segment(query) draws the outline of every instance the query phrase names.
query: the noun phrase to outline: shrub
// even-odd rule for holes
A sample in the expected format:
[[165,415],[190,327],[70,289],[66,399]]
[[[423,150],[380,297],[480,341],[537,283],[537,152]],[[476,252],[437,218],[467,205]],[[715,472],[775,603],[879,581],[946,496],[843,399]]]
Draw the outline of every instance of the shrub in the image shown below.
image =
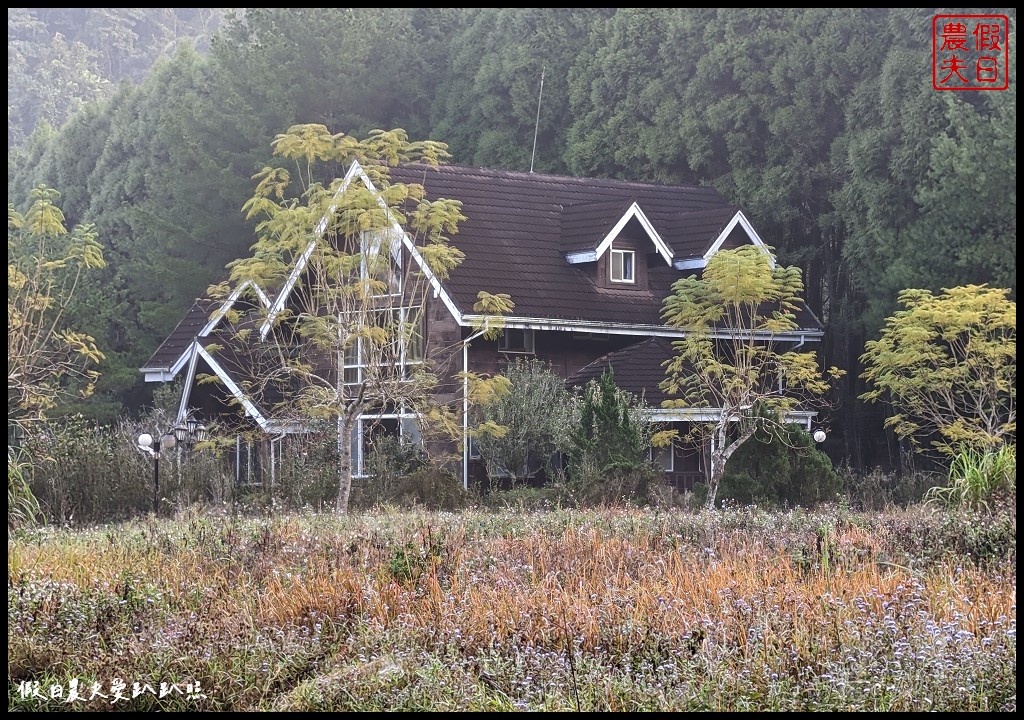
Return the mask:
[[370,451],[364,458],[364,471],[367,477],[360,483],[353,498],[353,503],[365,507],[381,504],[392,504],[397,502],[402,491],[402,487],[408,476],[426,465],[426,459],[420,448],[413,444],[403,442],[401,438],[391,435],[376,438]]
[[492,482],[499,478],[509,478],[511,488],[549,468],[552,456],[562,449],[572,415],[571,397],[564,387],[563,380],[551,370],[547,364],[537,359],[526,360],[517,358],[509,364],[504,374],[509,379],[509,390],[490,404],[481,408],[474,439]]
[[291,435],[283,440],[278,461],[278,475],[274,489],[275,503],[285,508],[313,508],[318,509],[332,505],[336,499],[338,484],[338,456],[337,437],[334,423],[328,422],[314,426],[311,432]]
[[923,500],[927,491],[935,484],[934,475],[924,472],[899,473],[876,467],[868,471],[859,471],[845,464],[838,469],[843,495],[851,508],[866,511],[884,510],[895,507],[907,507]]
[[462,480],[454,474],[433,465],[425,464],[402,478],[396,489],[396,499],[401,506],[420,506],[433,510],[456,510],[468,507],[473,496],[463,488]]
[[759,429],[750,442],[740,447],[730,460],[719,491],[719,497],[743,504],[753,503],[773,507],[812,507],[822,502],[834,501],[842,488],[841,480],[827,455],[816,447],[811,436],[799,426],[792,425],[782,429],[767,430]]
[[655,488],[666,484],[663,472],[650,463],[640,464],[632,468],[622,467],[600,469],[599,466],[586,463],[578,463],[572,472],[561,477],[558,481],[559,490],[565,504],[576,507],[596,507],[606,505],[644,505],[652,502],[652,493]]

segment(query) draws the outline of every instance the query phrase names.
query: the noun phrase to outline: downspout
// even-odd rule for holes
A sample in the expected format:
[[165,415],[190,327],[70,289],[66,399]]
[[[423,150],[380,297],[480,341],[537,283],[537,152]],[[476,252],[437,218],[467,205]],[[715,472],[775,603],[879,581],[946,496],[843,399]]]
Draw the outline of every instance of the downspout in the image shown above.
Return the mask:
[[463,354],[463,472],[464,490],[468,490],[469,439],[468,434],[468,349],[469,343],[473,340],[489,331],[485,322],[485,327],[465,339],[462,344]]

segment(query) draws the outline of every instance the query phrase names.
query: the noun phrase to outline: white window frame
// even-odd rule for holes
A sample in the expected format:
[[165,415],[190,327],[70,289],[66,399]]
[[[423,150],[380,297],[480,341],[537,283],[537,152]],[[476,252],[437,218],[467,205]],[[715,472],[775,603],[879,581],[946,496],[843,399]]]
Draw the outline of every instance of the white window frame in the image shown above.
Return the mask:
[[[396,365],[405,368],[412,366],[422,365],[425,361],[426,349],[426,339],[423,325],[425,319],[419,306],[382,307],[379,312],[391,313],[393,317],[397,314],[401,335],[399,339],[399,359]],[[364,356],[362,338],[358,337],[354,340],[355,354],[355,362],[350,362],[351,358],[348,353],[343,353],[342,366],[343,381],[345,385],[356,385],[363,382],[364,376],[363,370],[366,366],[366,361]],[[407,354],[407,345],[404,327],[412,322],[411,318],[419,317],[420,357],[412,360]],[[356,370],[356,377],[354,381],[344,380],[346,370]]]
[[[649,458],[652,463],[654,463],[666,473],[674,472],[674,445],[670,445],[666,448],[661,448],[649,447]],[[656,460],[655,453],[663,450],[668,450],[669,467],[666,467]]]
[[386,230],[378,231],[363,231],[360,242],[360,275],[365,280],[370,280],[370,270],[368,260],[369,255],[381,255],[383,243],[388,243],[387,253],[389,274],[388,283],[388,292],[374,295],[374,297],[394,297],[402,295],[402,285],[403,275],[401,253],[397,254],[391,251],[395,245],[390,236],[390,231]]
[[[614,249],[610,249],[609,264],[609,277],[612,283],[629,284],[636,284],[636,254],[635,250]],[[625,277],[625,258],[629,256],[629,267],[631,271],[629,278]],[[618,259],[618,265],[620,277],[616,278],[616,259]]]
[[[499,351],[503,353],[533,355],[535,354],[535,331],[531,328],[505,328],[499,341]],[[508,342],[510,330],[514,332],[523,332],[523,348],[511,347]]]
[[[418,422],[419,418],[416,414],[403,410],[398,412],[386,413],[367,413],[359,416],[353,428],[352,446],[353,478],[366,478],[364,463],[365,458],[364,447],[364,435],[366,426],[381,420],[398,420],[399,438],[403,438],[410,432],[407,421]],[[419,438],[414,442],[422,442],[422,437],[417,434]]]

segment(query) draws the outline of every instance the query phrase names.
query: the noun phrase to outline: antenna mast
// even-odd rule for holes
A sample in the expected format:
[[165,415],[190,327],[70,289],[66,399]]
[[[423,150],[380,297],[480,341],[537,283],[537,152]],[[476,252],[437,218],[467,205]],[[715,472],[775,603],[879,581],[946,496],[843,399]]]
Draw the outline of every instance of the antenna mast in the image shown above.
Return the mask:
[[533,143],[533,149],[531,157],[530,173],[533,173],[535,155],[536,151],[537,138],[539,127],[539,120],[544,80],[544,69],[542,68],[538,101],[537,113],[535,125],[535,133]]

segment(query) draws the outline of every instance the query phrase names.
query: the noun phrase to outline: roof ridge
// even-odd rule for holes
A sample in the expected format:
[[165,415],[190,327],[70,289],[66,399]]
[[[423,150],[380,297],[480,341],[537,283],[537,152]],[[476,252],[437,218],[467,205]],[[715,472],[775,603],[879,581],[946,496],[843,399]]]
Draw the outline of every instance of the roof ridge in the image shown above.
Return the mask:
[[580,183],[593,184],[594,182],[609,183],[618,186],[629,186],[654,189],[677,188],[704,190],[716,195],[720,196],[719,191],[712,186],[693,183],[683,183],[630,180],[608,177],[583,176],[563,174],[513,170],[480,166],[465,165],[457,163],[444,163],[437,165],[430,165],[423,163],[409,163],[399,166],[412,169],[423,167],[444,172],[455,171],[470,172],[494,177],[529,178],[545,181],[560,182],[570,181]]

